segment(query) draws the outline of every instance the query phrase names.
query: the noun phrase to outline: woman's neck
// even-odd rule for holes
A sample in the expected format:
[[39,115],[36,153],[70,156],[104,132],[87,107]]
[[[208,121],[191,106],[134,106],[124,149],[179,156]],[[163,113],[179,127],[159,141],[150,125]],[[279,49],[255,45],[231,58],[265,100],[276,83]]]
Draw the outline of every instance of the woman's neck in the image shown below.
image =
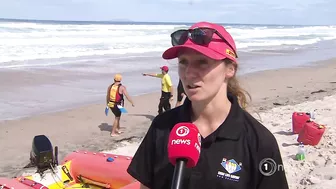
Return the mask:
[[207,136],[216,130],[224,121],[229,113],[231,107],[231,103],[228,98],[226,90],[222,90],[218,92],[216,96],[206,102],[192,102],[192,121],[198,128],[202,136],[205,137]]

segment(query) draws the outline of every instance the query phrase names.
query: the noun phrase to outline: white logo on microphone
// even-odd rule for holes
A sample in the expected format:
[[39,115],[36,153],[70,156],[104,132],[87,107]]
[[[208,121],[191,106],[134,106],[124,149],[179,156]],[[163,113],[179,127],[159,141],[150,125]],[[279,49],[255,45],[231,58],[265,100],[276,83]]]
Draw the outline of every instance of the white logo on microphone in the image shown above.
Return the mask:
[[198,141],[201,146],[201,136],[199,132],[198,134]]
[[181,126],[176,130],[176,134],[181,137],[187,136],[189,133],[189,128],[185,126]]

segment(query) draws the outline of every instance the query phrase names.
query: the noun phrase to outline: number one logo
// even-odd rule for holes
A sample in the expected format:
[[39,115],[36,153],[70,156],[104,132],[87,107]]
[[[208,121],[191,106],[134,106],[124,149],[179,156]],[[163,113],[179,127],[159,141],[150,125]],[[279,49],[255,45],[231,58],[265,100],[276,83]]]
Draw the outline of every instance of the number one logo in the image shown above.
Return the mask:
[[266,172],[268,169],[268,164],[266,162],[264,165]]
[[187,136],[189,133],[189,128],[185,126],[181,126],[176,130],[176,134],[181,137]]

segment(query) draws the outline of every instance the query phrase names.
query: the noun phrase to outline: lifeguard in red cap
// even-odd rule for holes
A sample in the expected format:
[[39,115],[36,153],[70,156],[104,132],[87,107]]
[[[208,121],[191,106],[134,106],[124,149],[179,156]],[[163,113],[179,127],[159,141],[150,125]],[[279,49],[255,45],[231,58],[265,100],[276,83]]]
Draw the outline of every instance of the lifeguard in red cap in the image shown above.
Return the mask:
[[161,78],[162,82],[161,92],[161,96],[160,101],[158,107],[158,112],[159,114],[163,113],[163,109],[166,111],[171,109],[171,106],[170,101],[174,100],[173,99],[173,85],[170,77],[168,73],[169,69],[168,66],[163,66],[159,69],[163,70],[161,74],[151,73],[143,73],[143,76],[150,76],[154,77]]

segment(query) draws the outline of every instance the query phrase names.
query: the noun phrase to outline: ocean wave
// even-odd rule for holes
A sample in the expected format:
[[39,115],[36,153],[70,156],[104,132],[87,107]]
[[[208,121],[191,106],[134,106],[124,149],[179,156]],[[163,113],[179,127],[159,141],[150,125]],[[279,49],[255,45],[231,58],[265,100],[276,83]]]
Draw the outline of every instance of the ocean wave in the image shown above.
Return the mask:
[[[1,55],[0,60],[0,64],[7,62],[41,59],[101,55],[126,54],[130,53],[161,52],[165,49],[170,46],[170,33],[176,29],[188,27],[186,24],[166,24],[162,25],[130,24],[64,24],[20,22],[0,22],[0,51]],[[270,46],[281,48],[282,45],[302,46],[316,43],[320,41],[336,39],[336,26],[265,26],[243,25],[230,25],[226,27],[236,41],[237,47],[242,50],[248,51],[254,47],[267,50]]]

